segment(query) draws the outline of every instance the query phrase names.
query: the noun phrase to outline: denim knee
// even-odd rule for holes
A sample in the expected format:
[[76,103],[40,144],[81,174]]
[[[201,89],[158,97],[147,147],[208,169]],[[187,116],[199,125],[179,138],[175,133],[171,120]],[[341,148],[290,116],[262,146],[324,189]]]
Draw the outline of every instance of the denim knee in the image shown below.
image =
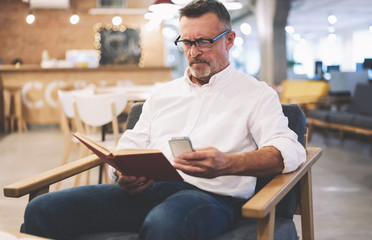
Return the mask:
[[160,204],[150,211],[150,212],[146,217],[142,225],[140,232],[140,239],[149,239],[153,240],[158,239],[167,240],[167,239],[171,240],[180,239],[189,239],[191,238],[181,236],[187,235],[187,232],[183,232],[182,223],[183,219],[180,218],[181,215],[177,214],[179,208],[165,204]]
[[45,196],[44,195],[36,198],[31,201],[27,206],[25,211],[23,228],[24,232],[30,234],[45,237],[50,237],[54,235],[50,233],[51,227],[50,228],[51,222],[47,216],[50,216],[50,213],[48,213],[48,207],[50,202],[44,200]]
[[164,240],[169,239],[173,240],[178,239],[207,239],[217,235],[231,226],[234,218],[232,209],[228,205],[212,196],[201,191],[196,190],[186,190],[175,193],[171,196],[151,210],[145,219],[140,232],[140,239],[160,239]]

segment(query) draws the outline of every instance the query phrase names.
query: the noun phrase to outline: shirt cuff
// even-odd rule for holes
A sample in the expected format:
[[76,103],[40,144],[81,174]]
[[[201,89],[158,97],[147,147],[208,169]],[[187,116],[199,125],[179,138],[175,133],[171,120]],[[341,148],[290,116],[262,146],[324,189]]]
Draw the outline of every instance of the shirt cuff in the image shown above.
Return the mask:
[[116,173],[116,169],[111,166],[110,165],[107,171],[108,171],[108,174],[111,180],[115,182],[119,181],[118,180],[118,175]]

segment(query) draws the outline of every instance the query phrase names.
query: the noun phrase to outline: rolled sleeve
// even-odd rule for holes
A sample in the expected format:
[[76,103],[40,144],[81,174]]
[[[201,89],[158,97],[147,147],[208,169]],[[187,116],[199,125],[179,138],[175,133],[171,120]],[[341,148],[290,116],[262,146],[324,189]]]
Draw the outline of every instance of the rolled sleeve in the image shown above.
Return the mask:
[[281,153],[283,160],[284,164],[284,168],[282,172],[283,173],[288,173],[296,170],[299,166],[305,162],[306,158],[306,152],[303,146],[298,142],[291,139],[285,138],[277,138],[263,145],[266,146],[272,146],[278,149]]

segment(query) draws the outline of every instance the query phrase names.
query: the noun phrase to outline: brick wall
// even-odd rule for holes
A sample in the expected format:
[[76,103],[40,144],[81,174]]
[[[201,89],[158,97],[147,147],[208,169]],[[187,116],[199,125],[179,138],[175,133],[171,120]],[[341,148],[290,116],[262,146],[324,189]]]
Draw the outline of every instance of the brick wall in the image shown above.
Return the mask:
[[[70,9],[34,9],[33,12],[36,18],[35,22],[31,25],[27,24],[25,20],[29,10],[29,4],[21,1],[23,0],[0,0],[0,58],[3,64],[10,64],[14,59],[19,58],[26,64],[40,64],[42,51],[47,50],[51,58],[61,59],[65,59],[65,51],[71,49],[94,49],[94,32],[93,28],[96,23],[102,23],[104,26],[111,23],[112,15],[92,15],[88,13],[89,9],[96,7],[96,0],[70,0]],[[141,28],[142,47],[145,58],[145,62],[147,66],[164,66],[163,41],[160,29],[150,32],[143,29],[146,22],[142,15],[120,15],[123,19],[123,23],[126,27],[131,28],[139,26]],[[73,7],[80,18],[80,23],[73,25],[68,21],[73,12]],[[137,4],[142,0],[136,0],[136,7],[145,7]]]

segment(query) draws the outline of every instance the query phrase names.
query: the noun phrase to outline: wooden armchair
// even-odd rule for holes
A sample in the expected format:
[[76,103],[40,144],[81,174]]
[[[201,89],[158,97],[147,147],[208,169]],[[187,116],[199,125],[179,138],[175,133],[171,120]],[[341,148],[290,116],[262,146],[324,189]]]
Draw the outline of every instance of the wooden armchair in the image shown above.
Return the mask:
[[[242,208],[242,214],[245,219],[238,221],[237,226],[230,231],[214,239],[288,239],[285,234],[289,232],[297,238],[296,232],[292,218],[293,216],[286,218],[278,214],[285,207],[282,200],[288,198],[288,194],[294,193],[294,200],[298,199],[296,206],[296,214],[301,214],[302,239],[314,239],[313,218],[312,193],[311,174],[311,168],[320,157],[322,152],[320,148],[313,148],[307,148],[307,160],[299,169],[291,173],[278,175],[274,177],[251,198],[247,202]],[[48,192],[50,185],[100,165],[102,162],[96,155],[86,157],[32,177],[4,187],[4,196],[17,198],[28,194],[30,200],[37,196]],[[125,239],[132,239],[135,234],[121,233],[101,233],[79,238],[80,239],[92,239],[93,235],[95,239],[107,239],[110,237],[121,235]],[[129,115],[127,128],[133,127],[137,119],[132,112],[136,111],[138,116],[143,106],[139,104],[133,107]],[[298,113],[298,110],[302,112],[297,105],[289,105],[290,111],[283,104],[284,113],[291,115],[291,111]],[[303,134],[298,137],[302,141]],[[291,128],[291,120],[289,116],[290,121],[289,125]],[[288,205],[288,200],[283,202]]]

